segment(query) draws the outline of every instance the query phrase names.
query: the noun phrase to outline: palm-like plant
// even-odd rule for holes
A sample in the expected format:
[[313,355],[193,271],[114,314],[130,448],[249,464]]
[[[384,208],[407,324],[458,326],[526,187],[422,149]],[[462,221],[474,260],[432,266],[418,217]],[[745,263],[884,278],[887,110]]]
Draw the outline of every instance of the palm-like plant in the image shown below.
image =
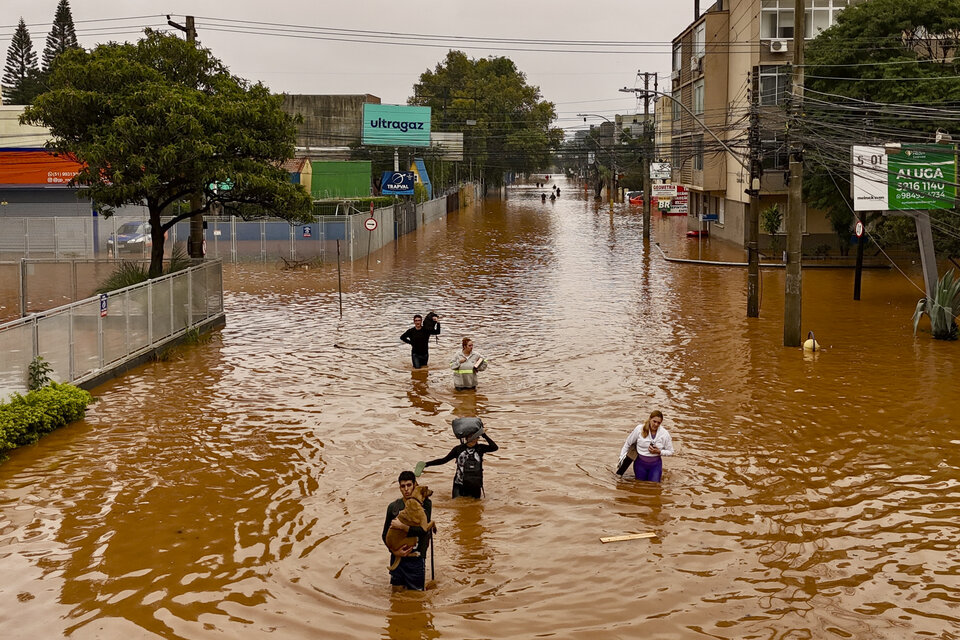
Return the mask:
[[924,298],[919,301],[913,316],[914,334],[916,335],[918,325],[921,317],[925,314],[930,317],[932,334],[935,339],[946,340],[956,340],[958,336],[958,327],[955,320],[960,311],[960,278],[952,269],[940,278],[935,289],[933,299]]

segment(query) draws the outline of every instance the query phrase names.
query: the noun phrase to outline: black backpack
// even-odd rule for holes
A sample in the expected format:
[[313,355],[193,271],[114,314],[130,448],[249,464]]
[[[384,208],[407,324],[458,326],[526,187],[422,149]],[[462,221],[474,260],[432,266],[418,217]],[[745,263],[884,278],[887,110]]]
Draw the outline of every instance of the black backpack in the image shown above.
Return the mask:
[[482,459],[480,453],[475,449],[471,451],[469,449],[462,464],[462,473],[461,480],[464,490],[470,492],[478,492],[482,489],[483,481]]
[[[434,311],[430,311],[424,316],[423,321],[422,327],[431,333],[433,331],[438,323],[436,318],[438,317]],[[439,341],[439,335],[437,335],[436,338],[437,344]]]

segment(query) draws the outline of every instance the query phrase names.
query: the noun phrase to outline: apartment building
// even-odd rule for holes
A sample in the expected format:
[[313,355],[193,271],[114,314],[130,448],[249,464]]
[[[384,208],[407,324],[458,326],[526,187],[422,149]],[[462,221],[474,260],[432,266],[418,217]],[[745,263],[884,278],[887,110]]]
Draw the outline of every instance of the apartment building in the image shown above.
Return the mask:
[[[778,202],[785,211],[787,187],[788,152],[784,136],[784,116],[781,108],[789,93],[794,31],[794,0],[718,0],[701,15],[698,2],[694,3],[694,21],[672,41],[671,107],[659,124],[662,144],[669,142],[674,181],[690,190],[691,229],[697,226],[695,215],[709,213],[717,216],[710,234],[745,246],[747,229],[749,171],[740,163],[747,164],[747,134],[751,101],[757,101],[760,110],[763,175],[761,183],[761,208]],[[841,10],[866,0],[806,0],[806,38],[811,38],[833,24]],[[805,248],[833,241],[835,236],[823,212],[811,209],[805,212],[803,227]],[[722,148],[705,127],[723,140],[736,153],[736,157]]]

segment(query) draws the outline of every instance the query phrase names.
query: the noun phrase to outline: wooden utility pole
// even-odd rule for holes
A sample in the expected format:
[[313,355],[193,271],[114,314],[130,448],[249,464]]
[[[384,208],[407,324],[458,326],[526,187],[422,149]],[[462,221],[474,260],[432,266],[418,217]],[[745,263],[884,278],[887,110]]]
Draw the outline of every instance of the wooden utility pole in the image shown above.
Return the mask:
[[[201,212],[190,217],[190,235],[187,245],[188,255],[194,260],[202,260],[204,256],[203,240],[204,242],[203,216]],[[168,25],[184,32],[188,42],[195,44],[197,37],[194,16],[186,16],[184,26],[172,21],[168,15]],[[202,193],[195,193],[190,195],[190,210],[196,211],[203,207],[203,198]]]
[[748,216],[748,276],[747,299],[747,317],[759,317],[759,211],[760,183],[762,174],[760,132],[758,78],[754,75],[750,80],[750,122],[748,135],[750,166],[749,178],[750,182],[745,192],[750,198]]
[[783,346],[796,347],[801,346],[802,276],[802,225],[804,210],[802,199],[803,177],[803,157],[802,142],[799,138],[798,124],[803,115],[805,7],[805,0],[794,0],[793,64],[792,75],[792,122],[794,133],[791,139],[790,174],[786,220],[787,244],[787,255],[785,283]]
[[644,139],[642,160],[643,206],[643,240],[647,243],[650,239],[650,233],[652,201],[652,190],[650,174],[650,167],[652,148],[650,142],[652,131],[649,121],[649,111],[650,99],[649,86],[650,76],[655,75],[644,71],[644,112],[643,131]]

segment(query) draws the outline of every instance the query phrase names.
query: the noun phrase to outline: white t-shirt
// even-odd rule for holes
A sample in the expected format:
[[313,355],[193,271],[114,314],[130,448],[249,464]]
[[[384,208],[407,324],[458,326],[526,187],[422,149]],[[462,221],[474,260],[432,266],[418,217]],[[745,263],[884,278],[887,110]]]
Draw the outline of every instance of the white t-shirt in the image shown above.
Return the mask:
[[[645,437],[642,435],[643,425],[641,422],[630,434],[623,445],[619,460],[623,461],[631,447],[635,445],[637,454],[645,457],[654,458],[660,456],[668,456],[674,454],[672,443],[672,439],[666,428],[661,425],[653,435]],[[648,447],[652,444],[660,449],[660,454],[655,454],[650,452]]]

